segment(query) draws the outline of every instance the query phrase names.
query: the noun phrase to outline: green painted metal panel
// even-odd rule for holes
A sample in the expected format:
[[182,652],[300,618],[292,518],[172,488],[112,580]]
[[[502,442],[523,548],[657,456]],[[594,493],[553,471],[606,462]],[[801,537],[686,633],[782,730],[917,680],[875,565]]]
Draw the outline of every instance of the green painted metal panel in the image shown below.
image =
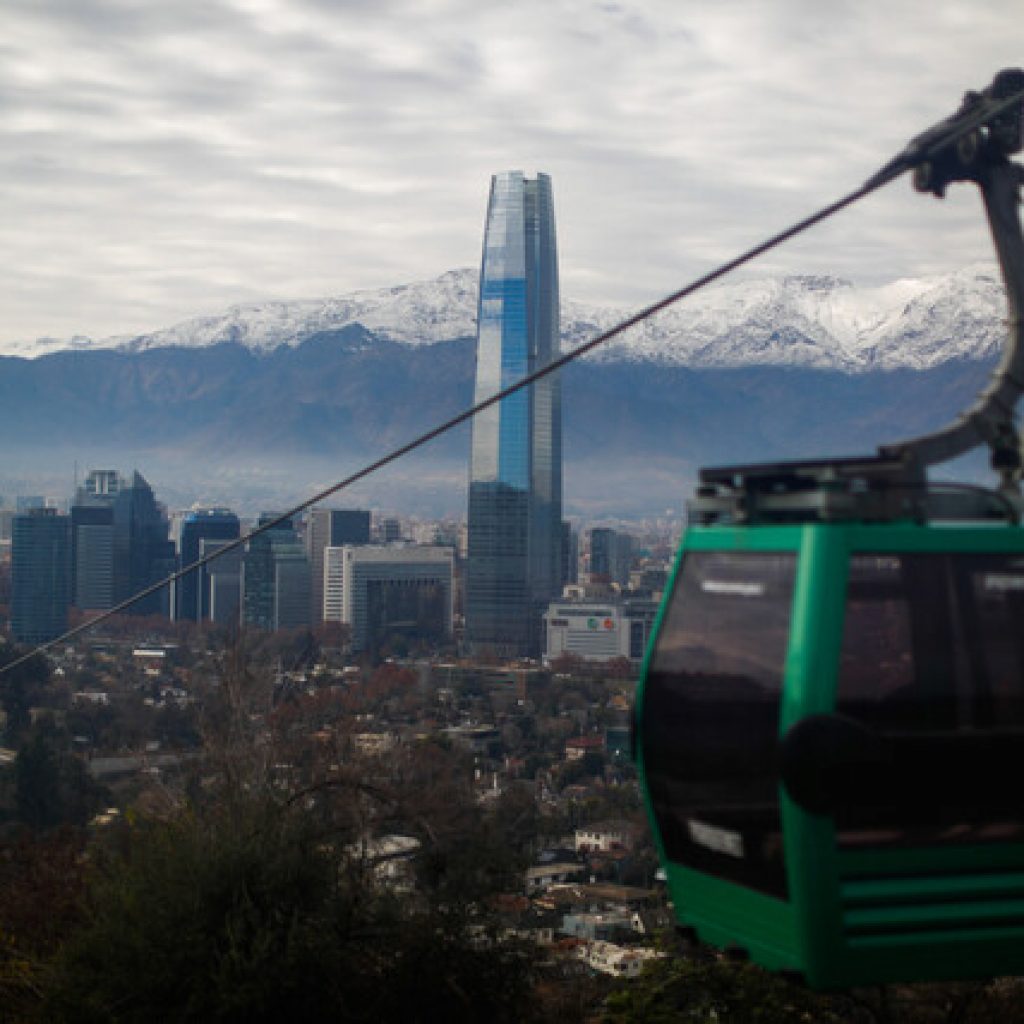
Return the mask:
[[862,904],[916,902],[925,899],[951,901],[970,896],[985,895],[991,898],[1011,897],[1024,892],[1024,872],[995,872],[986,874],[959,876],[946,874],[938,876],[872,879],[841,882],[841,894],[844,905],[855,906]]

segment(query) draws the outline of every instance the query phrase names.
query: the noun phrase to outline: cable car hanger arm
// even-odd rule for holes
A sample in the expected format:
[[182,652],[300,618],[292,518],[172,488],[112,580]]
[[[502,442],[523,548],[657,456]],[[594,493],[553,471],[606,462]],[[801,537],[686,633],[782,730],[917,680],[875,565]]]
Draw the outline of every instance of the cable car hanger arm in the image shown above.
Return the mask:
[[1024,139],[1021,104],[1024,99],[1024,70],[1002,70],[983,93],[967,92],[959,112],[918,136],[875,177],[887,179],[912,167],[914,188],[942,197],[949,183],[973,180],[980,188],[1007,296],[1009,333],[1000,362],[989,383],[973,405],[948,426],[933,433],[879,448],[880,458],[900,461],[910,469],[920,471],[986,444],[991,448],[993,468],[1001,474],[1001,490],[1017,495],[1021,466],[1020,441],[1013,421],[1015,405],[1024,391],[1024,336],[1021,319],[1024,308],[1024,238],[1018,213],[1020,185],[1024,182],[1024,169],[1007,158],[1021,150]]

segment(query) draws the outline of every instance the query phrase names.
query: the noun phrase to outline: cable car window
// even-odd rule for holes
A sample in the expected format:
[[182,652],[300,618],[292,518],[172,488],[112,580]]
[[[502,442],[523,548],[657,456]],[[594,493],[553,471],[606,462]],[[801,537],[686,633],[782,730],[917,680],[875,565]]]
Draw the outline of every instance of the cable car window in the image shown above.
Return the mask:
[[791,617],[796,558],[794,553],[750,552],[688,552],[662,622],[645,683],[643,714],[643,744],[647,784],[668,858],[673,861],[773,895],[786,896],[778,788],[777,754],[779,713]]
[[854,779],[835,815],[841,844],[849,847],[1000,841],[1024,835],[1024,807],[1017,782],[1024,729],[1024,558],[1014,555],[930,554],[858,555],[851,560],[837,694],[837,712],[864,725],[864,748],[858,756]]

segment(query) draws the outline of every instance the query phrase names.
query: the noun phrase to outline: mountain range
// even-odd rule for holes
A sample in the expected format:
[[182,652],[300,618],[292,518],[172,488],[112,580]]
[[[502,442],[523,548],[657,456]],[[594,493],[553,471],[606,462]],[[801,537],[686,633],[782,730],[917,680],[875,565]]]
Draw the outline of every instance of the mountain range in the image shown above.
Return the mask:
[[[476,272],[458,269],[427,281],[330,299],[250,304],[136,337],[49,339],[5,346],[0,361],[0,435],[8,440],[0,467],[0,491],[69,493],[74,468],[138,466],[171,505],[210,499],[255,509],[294,502],[467,407],[473,396]],[[680,508],[700,464],[871,452],[878,444],[933,428],[951,418],[980,389],[1005,337],[1002,288],[993,268],[977,265],[952,275],[863,287],[827,276],[748,280],[707,290],[625,334],[563,371],[567,509],[583,514],[638,514]],[[462,427],[339,501],[456,514],[463,509],[469,430]],[[563,348],[572,348],[622,320],[628,311],[562,300]]]

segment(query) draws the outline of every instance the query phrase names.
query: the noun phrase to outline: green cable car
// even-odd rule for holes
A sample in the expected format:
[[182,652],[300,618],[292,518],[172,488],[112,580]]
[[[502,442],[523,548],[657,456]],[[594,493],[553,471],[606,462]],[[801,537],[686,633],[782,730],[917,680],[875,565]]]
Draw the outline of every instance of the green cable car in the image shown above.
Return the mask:
[[[986,390],[965,417],[938,433],[881,449],[874,457],[704,470],[644,666],[636,700],[634,752],[680,929],[694,937],[825,988],[1024,973],[1024,527],[1019,526],[1021,455],[1012,412],[1024,387],[1024,242],[1016,209],[1021,170],[1006,157],[1021,149],[1021,109],[993,102],[1022,92],[1024,72],[1002,72],[984,94],[969,94],[961,112],[917,139],[915,187],[940,194],[951,180],[974,180],[981,188],[1007,288],[1011,329],[1005,357]],[[985,443],[1002,481],[997,491],[927,483],[926,468]]]

